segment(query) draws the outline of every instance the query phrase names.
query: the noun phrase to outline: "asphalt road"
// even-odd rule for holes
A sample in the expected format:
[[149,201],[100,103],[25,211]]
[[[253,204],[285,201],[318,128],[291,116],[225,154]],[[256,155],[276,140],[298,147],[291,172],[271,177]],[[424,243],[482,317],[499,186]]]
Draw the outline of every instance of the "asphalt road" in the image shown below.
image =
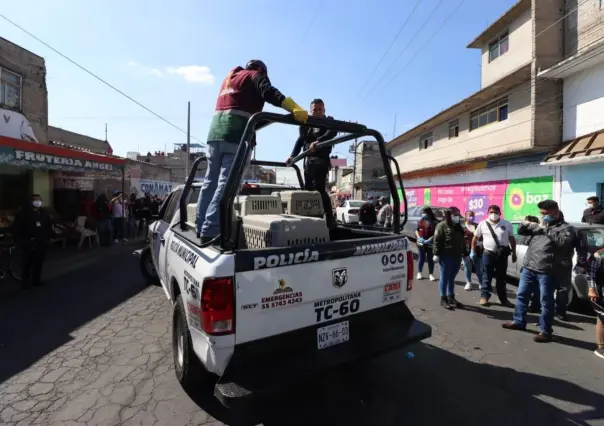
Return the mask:
[[377,425],[384,426],[395,425],[604,425],[604,362],[593,355],[594,318],[574,314],[570,323],[556,325],[557,343],[539,345],[532,341],[532,334],[503,330],[499,323],[511,317],[511,311],[500,307],[481,308],[477,304],[478,292],[464,292],[461,281],[459,299],[468,306],[452,313],[438,307],[437,284],[425,280],[416,283],[410,304],[416,316],[434,327],[433,337],[427,341],[368,363],[350,368],[313,380],[302,388],[286,391],[245,412],[226,412],[205,390],[189,397],[179,386],[173,373],[170,334],[171,307],[160,288],[144,286],[134,258],[126,254],[110,256],[101,263],[49,282],[46,287],[25,292],[0,302],[0,424],[5,425],[204,425]]

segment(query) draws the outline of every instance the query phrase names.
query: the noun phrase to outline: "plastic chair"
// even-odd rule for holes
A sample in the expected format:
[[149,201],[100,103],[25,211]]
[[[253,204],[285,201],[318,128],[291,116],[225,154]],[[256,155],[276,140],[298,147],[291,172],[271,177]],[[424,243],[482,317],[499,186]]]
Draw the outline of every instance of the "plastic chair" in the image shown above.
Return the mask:
[[92,230],[85,227],[86,220],[87,220],[86,216],[79,216],[76,221],[76,231],[80,233],[80,237],[78,247],[79,250],[87,238],[90,246],[88,247],[92,248],[92,238],[96,238],[97,247],[100,246],[99,236],[97,232]]

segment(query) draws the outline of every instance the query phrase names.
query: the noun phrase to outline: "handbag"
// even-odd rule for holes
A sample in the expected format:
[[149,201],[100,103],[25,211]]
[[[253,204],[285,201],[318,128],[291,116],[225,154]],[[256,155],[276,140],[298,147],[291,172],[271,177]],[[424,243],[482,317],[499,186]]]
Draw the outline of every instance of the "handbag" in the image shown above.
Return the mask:
[[491,225],[488,221],[484,222],[486,223],[493,238],[497,246],[496,254],[499,256],[504,257],[509,257],[511,253],[511,249],[509,247],[505,247],[501,246],[497,237]]

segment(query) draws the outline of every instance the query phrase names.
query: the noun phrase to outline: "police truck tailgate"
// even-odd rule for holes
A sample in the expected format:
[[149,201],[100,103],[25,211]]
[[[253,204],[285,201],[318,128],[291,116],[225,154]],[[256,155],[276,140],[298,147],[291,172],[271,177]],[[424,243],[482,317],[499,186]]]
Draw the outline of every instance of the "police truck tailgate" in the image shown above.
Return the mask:
[[255,250],[250,253],[236,253],[236,322],[235,341],[239,344],[281,334],[294,330],[330,323],[328,327],[317,327],[317,348],[321,349],[341,343],[351,338],[347,319],[355,315],[406,300],[408,291],[408,279],[409,265],[412,261],[406,237],[397,237],[386,242],[368,243],[364,239],[353,242],[327,244],[310,249],[303,250],[292,248]]

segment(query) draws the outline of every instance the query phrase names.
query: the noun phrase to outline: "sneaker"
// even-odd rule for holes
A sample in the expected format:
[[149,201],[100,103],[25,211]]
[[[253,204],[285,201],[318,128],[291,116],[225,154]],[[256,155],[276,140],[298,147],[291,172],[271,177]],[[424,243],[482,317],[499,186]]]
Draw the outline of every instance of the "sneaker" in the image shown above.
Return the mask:
[[558,314],[557,316],[556,314],[556,319],[558,319],[560,321],[567,322],[568,320],[568,318],[566,314]]
[[420,273],[418,273],[416,277],[417,280],[422,280],[423,278],[422,274]]
[[124,242],[128,242],[128,239],[126,238],[123,239]]
[[504,329],[521,331],[526,331],[526,327],[523,327],[517,324],[512,321],[513,322],[507,322],[502,324],[502,326]]
[[438,280],[432,275],[434,274],[430,274],[429,276],[429,280],[433,282]]
[[535,342],[540,343],[548,343],[552,341],[552,336],[547,334],[542,333],[538,333],[540,334],[535,335],[533,339]]
[[453,308],[448,302],[447,297],[443,296],[441,296],[441,300],[440,303],[441,307],[442,307],[448,310],[453,310]]
[[481,297],[479,303],[481,306],[488,307],[490,304],[488,299],[483,297]]
[[465,291],[470,291],[474,288],[473,287],[471,282],[467,282],[464,288]]
[[119,243],[119,240],[117,239],[114,240],[115,243]]
[[604,359],[604,348],[598,348],[600,349],[596,349],[594,352],[595,355],[603,359]]

